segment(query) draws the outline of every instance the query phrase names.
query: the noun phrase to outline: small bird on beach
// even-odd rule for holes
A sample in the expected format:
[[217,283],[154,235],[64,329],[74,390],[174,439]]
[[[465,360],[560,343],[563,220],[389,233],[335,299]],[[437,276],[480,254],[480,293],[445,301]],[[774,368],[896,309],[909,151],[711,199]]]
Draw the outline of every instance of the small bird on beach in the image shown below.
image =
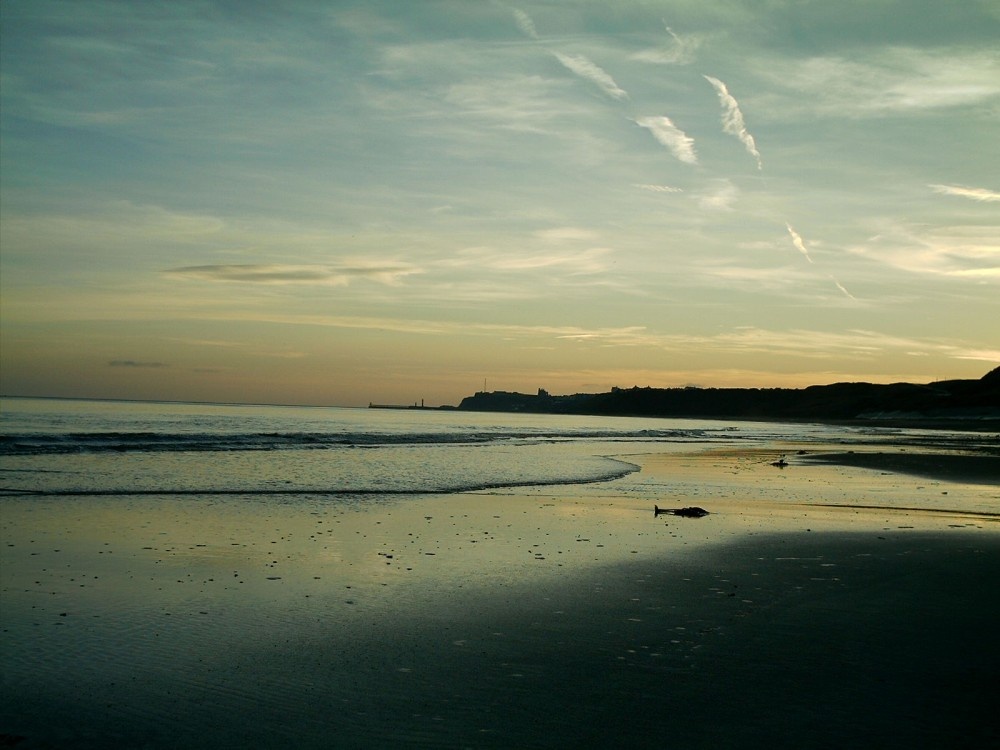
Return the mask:
[[776,461],[771,463],[771,465],[783,469],[790,464],[786,461],[784,454]]

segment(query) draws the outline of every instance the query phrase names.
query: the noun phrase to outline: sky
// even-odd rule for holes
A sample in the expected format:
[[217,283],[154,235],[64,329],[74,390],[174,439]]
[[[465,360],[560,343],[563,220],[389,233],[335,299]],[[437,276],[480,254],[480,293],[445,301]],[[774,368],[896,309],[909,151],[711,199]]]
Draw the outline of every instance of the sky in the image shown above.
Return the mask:
[[601,392],[617,386],[794,387],[842,381],[913,382],[980,377],[1000,363],[1000,6],[999,0],[600,0],[333,0],[329,2],[3,0],[0,20],[0,393],[18,395],[364,406],[370,402],[452,404],[479,390]]

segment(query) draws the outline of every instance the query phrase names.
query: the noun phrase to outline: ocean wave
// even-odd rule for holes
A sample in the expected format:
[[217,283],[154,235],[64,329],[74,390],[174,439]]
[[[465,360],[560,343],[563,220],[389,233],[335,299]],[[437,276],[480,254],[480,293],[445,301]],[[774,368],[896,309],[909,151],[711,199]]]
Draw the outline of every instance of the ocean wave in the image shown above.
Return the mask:
[[469,432],[382,434],[368,432],[346,433],[288,432],[236,433],[221,434],[205,433],[116,432],[76,433],[48,433],[0,435],[0,456],[54,455],[88,453],[263,451],[286,450],[319,450],[340,448],[415,445],[478,445],[505,442],[516,442],[524,444],[569,441],[704,441],[710,438],[701,430],[638,430],[629,432],[604,431],[494,432]]
[[538,487],[600,483],[620,478],[641,470],[637,464],[607,457],[591,457],[601,464],[577,465],[575,474],[553,475],[545,477],[520,475],[504,479],[485,477],[475,481],[466,475],[432,478],[428,476],[402,487],[377,484],[329,487],[304,486],[280,487],[255,485],[247,486],[163,486],[153,487],[91,486],[83,488],[70,486],[38,487],[0,487],[0,497],[161,497],[165,496],[192,497],[240,496],[245,497],[302,497],[356,498],[379,496],[412,496],[432,494],[452,494],[524,487]]

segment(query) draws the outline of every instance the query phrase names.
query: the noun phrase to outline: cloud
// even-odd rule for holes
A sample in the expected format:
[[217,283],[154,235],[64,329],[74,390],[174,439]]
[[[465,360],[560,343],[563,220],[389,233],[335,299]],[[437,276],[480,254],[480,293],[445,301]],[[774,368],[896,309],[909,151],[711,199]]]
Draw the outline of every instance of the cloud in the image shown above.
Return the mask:
[[594,231],[577,227],[559,227],[557,228],[535,231],[534,236],[540,239],[555,241],[588,240],[596,239],[597,235]]
[[721,80],[704,74],[704,77],[715,89],[723,108],[722,123],[724,132],[737,137],[744,145],[748,153],[756,159],[758,170],[762,170],[762,163],[760,154],[756,146],[754,137],[747,131],[742,113],[736,99],[731,95],[726,86]]
[[852,254],[872,259],[894,268],[917,274],[934,275],[983,282],[1000,279],[1000,225],[927,227],[898,223],[885,226],[880,233],[868,239],[865,244],[848,248]]
[[620,88],[611,76],[601,68],[583,55],[570,55],[558,52],[552,53],[564,67],[580,77],[593,83],[605,93],[616,100],[625,100],[629,98],[627,92]]
[[[481,247],[466,248],[460,255],[437,264],[443,268],[475,268],[507,272],[530,271],[543,268],[562,268],[575,275],[605,273],[608,269],[607,256],[612,253],[612,249],[601,247],[592,247],[581,251],[535,252],[510,252]],[[579,240],[587,238],[583,234],[565,235],[554,234],[547,237],[539,237],[551,241]]]
[[664,27],[672,42],[666,47],[659,47],[640,51],[632,55],[632,59],[643,62],[658,64],[685,64],[691,62],[702,41],[700,37],[689,35],[682,37],[675,33],[671,27],[664,22]]
[[518,27],[525,35],[533,39],[539,39],[538,34],[533,21],[527,13],[517,8],[511,9]]
[[[803,239],[790,224],[786,222],[786,228],[796,248],[803,254],[810,264],[815,263],[810,255]],[[853,295],[831,274],[826,274],[829,280],[837,287],[839,291],[852,300],[858,299]]]
[[363,278],[389,285],[397,285],[402,277],[420,272],[415,268],[402,264],[374,264],[365,264],[334,266],[267,264],[201,265],[168,269],[163,272],[170,277],[194,280],[264,284],[315,284],[340,286],[348,284],[352,278]]
[[983,361],[995,364],[1000,361],[1000,350],[978,349],[960,349],[952,353],[951,356],[956,359],[961,359],[977,361]]
[[724,178],[712,180],[712,186],[701,194],[698,200],[700,208],[712,210],[732,210],[732,207],[739,198],[740,191],[732,182]]
[[232,348],[239,348],[247,345],[243,342],[227,340],[190,338],[180,337],[167,337],[165,340],[187,346],[209,347]]
[[492,266],[498,270],[517,271],[557,267],[567,267],[572,273],[581,274],[592,274],[601,273],[607,270],[608,264],[605,257],[612,252],[609,248],[594,247],[578,253],[566,254],[538,254],[523,256],[508,256],[496,260]]
[[[587,105],[566,103],[555,90],[558,86],[551,80],[535,75],[485,73],[472,79],[449,84],[439,100],[429,101],[425,93],[401,90],[386,98],[373,99],[373,104],[393,117],[404,115],[421,123],[426,120],[425,130],[411,126],[410,136],[433,134],[437,137],[448,136],[452,147],[470,140],[478,155],[485,134],[483,124],[489,129],[531,133],[565,132],[565,126],[555,124],[569,118],[585,118],[588,111]],[[476,119],[470,122],[469,115]]]
[[651,192],[662,193],[677,193],[684,192],[682,188],[672,186],[652,184],[644,184],[636,183],[634,187]]
[[987,103],[1000,97],[1000,53],[992,50],[941,49],[932,51],[907,47],[891,47],[868,58],[858,60],[832,56],[815,57],[794,62],[773,60],[759,61],[759,74],[779,86],[795,92],[795,96],[769,102],[767,106],[787,114],[796,111],[813,118],[818,114],[835,118],[879,116],[895,113],[933,110]]
[[868,359],[881,357],[888,353],[905,353],[909,355],[928,354],[941,355],[957,359],[980,359],[996,361],[1000,352],[987,350],[962,342],[911,338],[862,329],[851,329],[841,332],[832,332],[804,329],[772,330],[751,327],[742,327],[704,339],[704,344],[730,352],[752,352],[831,360],[845,358]]
[[[526,343],[534,339],[551,340],[573,340],[611,347],[652,347],[665,351],[688,352],[694,349],[730,355],[750,352],[815,360],[876,359],[888,353],[904,353],[910,356],[931,355],[990,362],[1000,361],[1000,351],[960,340],[923,339],[859,329],[832,332],[808,328],[764,329],[748,326],[709,335],[663,333],[643,326],[599,327],[506,324],[477,322],[466,320],[431,320],[412,318],[372,317],[267,312],[259,310],[253,319],[261,322],[365,330],[390,331],[411,334],[456,337],[501,337]],[[219,311],[202,319],[218,320],[247,319]]]
[[636,124],[649,130],[656,140],[669,149],[678,160],[693,165],[699,163],[694,146],[694,140],[688,136],[681,130],[666,116],[649,116],[635,119]]
[[835,278],[831,275],[828,275],[828,277],[831,281],[844,295],[853,300],[858,299],[853,295]]
[[810,263],[814,262],[810,256],[807,248],[803,239],[794,229],[790,224],[786,222],[786,227],[794,245],[805,257]]
[[[365,330],[387,331],[411,334],[456,337],[501,337],[511,339],[530,339],[534,338],[590,340],[607,345],[626,346],[661,345],[673,337],[652,334],[643,326],[588,328],[577,326],[531,325],[487,323],[464,320],[433,320],[406,318],[324,315],[306,315],[290,313],[261,313],[253,319],[260,322]],[[223,313],[212,318],[218,320],[231,319]]]
[[976,201],[985,202],[1000,202],[1000,192],[993,191],[982,188],[973,188],[953,185],[931,184],[928,186],[937,193],[953,196],[968,198]]
[[113,360],[109,362],[107,366],[119,368],[141,368],[139,369],[149,368],[153,369],[169,367],[168,364],[160,362],[146,362],[131,360]]
[[831,282],[837,289],[839,294],[855,302],[861,302],[831,274],[817,274],[813,268],[794,263],[775,267],[773,263],[766,265],[755,265],[745,257],[730,257],[718,257],[704,258],[699,268],[686,271],[688,278],[698,278],[699,285],[713,288],[730,293],[740,292],[757,296],[766,295],[776,299],[780,297],[795,305],[816,305],[820,299],[826,308],[836,304],[827,287],[827,282]]
[[723,287],[730,290],[737,289],[775,292],[783,294],[793,293],[799,296],[809,280],[809,275],[798,268],[790,266],[776,268],[772,265],[762,266],[754,266],[747,263],[745,258],[729,258],[718,256],[704,258],[696,272],[713,280],[721,280]]
[[242,265],[210,265],[190,266],[168,269],[165,273],[171,276],[190,279],[217,281],[227,281],[282,284],[310,282],[319,283],[329,281],[333,276],[329,270],[308,266],[266,265],[240,264]]

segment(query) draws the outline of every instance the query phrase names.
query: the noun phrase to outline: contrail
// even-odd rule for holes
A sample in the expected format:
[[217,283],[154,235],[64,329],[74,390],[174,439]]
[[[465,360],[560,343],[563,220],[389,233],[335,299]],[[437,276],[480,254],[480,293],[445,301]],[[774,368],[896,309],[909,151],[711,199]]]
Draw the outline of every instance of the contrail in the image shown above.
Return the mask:
[[[796,248],[803,254],[810,264],[815,264],[810,255],[803,239],[790,224],[786,222],[786,228]],[[853,300],[858,299],[853,295],[831,274],[826,274],[829,279],[844,295]]]
[[517,8],[511,8],[512,12],[519,29],[527,36],[533,39],[539,39],[538,34],[533,21],[527,13]]
[[810,263],[814,263],[802,238],[793,228],[790,224],[786,222],[786,227],[794,245],[805,257]]
[[856,301],[856,297],[849,292],[846,288],[831,275],[829,275],[830,280],[832,281],[839,290],[849,298]]
[[667,32],[678,45],[684,44],[680,38],[673,30],[669,25],[667,25],[665,20],[662,20],[664,27]]
[[760,154],[756,147],[755,140],[751,134],[747,131],[742,113],[736,99],[731,95],[726,86],[721,80],[704,74],[704,77],[715,88],[723,108],[722,123],[724,132],[737,137],[744,145],[747,151],[756,159],[758,170],[762,170],[762,163]]
[[611,76],[601,68],[583,55],[570,55],[558,52],[553,52],[554,56],[559,60],[561,64],[575,74],[597,85],[600,89],[613,98],[620,100],[629,99],[627,92],[620,88]]
[[698,159],[694,147],[694,141],[681,130],[675,126],[667,116],[641,117],[635,120],[636,124],[649,130],[656,139],[670,150],[678,160],[691,164],[698,164]]
[[954,196],[963,197],[982,202],[1000,202],[1000,193],[982,188],[975,188],[952,185],[934,184],[928,186],[937,193]]
[[695,51],[700,44],[700,40],[691,37],[682,38],[663,20],[664,27],[672,42],[669,48],[657,48],[644,50],[632,55],[633,59],[656,64],[685,64],[691,62]]

